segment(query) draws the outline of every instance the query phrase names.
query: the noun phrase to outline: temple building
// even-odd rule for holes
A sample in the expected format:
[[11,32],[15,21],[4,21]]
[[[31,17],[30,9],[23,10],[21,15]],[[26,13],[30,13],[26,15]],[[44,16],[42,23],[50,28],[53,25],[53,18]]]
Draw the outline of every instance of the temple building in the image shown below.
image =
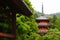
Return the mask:
[[36,22],[38,23],[38,29],[39,27],[38,33],[43,34],[47,33],[50,26],[49,22],[50,20],[50,18],[49,18],[45,16],[44,17],[43,8],[43,3],[42,5],[42,13],[40,17],[36,18]]
[[10,28],[11,26],[10,30],[11,28],[11,33],[9,32],[10,33],[2,32],[1,30],[2,30],[4,29],[0,27],[0,35],[0,40],[3,40],[1,38],[7,38],[11,40],[16,40],[16,15],[17,13],[22,14],[26,16],[27,16],[27,17],[32,15],[32,12],[23,0],[0,0],[0,15],[4,14],[5,15],[7,16],[3,17],[5,16],[0,16],[0,22],[7,22],[11,23],[11,24]]

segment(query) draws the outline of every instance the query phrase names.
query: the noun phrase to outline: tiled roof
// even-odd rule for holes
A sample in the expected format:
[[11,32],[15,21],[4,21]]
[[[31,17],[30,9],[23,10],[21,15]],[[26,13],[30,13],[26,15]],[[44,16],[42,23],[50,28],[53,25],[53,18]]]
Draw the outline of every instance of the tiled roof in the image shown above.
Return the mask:
[[44,16],[39,16],[41,17],[36,18],[36,20],[45,20],[50,19]]

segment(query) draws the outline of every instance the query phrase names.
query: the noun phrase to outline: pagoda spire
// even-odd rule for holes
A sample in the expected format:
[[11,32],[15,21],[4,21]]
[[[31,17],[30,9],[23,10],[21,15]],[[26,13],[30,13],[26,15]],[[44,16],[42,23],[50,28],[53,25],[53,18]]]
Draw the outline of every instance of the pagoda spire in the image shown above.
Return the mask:
[[41,16],[44,16],[43,4],[43,1],[42,3],[42,12]]

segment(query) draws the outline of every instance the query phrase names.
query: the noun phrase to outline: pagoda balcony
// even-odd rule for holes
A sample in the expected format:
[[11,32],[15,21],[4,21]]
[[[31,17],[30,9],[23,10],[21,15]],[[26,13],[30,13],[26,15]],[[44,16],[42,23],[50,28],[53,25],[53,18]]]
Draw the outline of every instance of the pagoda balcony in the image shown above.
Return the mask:
[[39,32],[37,33],[43,33],[41,34],[46,33],[49,31],[46,29],[41,29],[37,31]]
[[50,27],[52,25],[48,24],[38,24],[38,27]]

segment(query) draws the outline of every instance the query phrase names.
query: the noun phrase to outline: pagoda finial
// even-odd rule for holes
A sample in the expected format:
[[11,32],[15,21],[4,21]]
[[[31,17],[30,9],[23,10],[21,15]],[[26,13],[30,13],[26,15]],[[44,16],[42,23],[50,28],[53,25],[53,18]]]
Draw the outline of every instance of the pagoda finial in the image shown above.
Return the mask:
[[43,1],[42,3],[42,15],[40,16],[44,16],[43,4]]

